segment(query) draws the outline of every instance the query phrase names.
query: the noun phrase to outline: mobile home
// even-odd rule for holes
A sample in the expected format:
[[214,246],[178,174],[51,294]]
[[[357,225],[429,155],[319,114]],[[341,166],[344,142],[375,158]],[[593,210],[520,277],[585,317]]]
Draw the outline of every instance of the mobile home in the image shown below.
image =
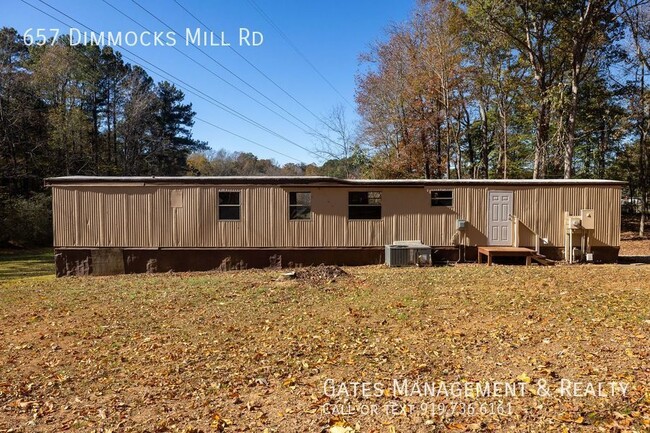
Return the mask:
[[528,247],[554,259],[563,258],[572,237],[567,235],[567,215],[588,215],[586,246],[596,262],[615,262],[619,249],[621,182],[601,180],[346,180],[327,177],[74,177],[49,178],[46,184],[52,188],[54,231],[57,275],[179,271],[243,267],[296,266],[322,263],[348,265],[382,263],[385,245],[404,240],[417,240],[433,248],[433,260],[475,260],[480,246],[505,246]]

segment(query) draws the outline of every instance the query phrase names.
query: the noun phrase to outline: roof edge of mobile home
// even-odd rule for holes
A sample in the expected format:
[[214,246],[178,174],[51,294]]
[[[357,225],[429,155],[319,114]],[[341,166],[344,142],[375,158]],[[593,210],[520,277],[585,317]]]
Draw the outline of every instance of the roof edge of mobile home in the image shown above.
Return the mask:
[[575,185],[627,185],[624,181],[598,179],[344,179],[322,176],[181,176],[65,176],[48,178],[45,181],[46,186],[117,184],[145,184],[222,185],[280,185],[349,186],[363,187],[380,186],[416,186],[431,187],[453,185],[517,185],[526,186],[545,185],[552,186]]

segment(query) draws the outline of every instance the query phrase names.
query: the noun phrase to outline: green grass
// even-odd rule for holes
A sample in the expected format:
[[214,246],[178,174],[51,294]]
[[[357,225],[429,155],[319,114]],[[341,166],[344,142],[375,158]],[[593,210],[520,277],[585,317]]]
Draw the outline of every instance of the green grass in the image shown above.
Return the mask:
[[55,272],[53,248],[39,248],[41,249],[19,250],[0,250],[0,280],[8,280],[24,278],[47,276],[53,276]]

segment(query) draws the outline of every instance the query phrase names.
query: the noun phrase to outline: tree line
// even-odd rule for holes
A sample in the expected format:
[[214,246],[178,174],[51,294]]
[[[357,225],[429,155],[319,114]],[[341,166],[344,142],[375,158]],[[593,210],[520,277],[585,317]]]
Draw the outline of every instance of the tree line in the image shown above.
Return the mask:
[[193,152],[207,149],[207,144],[192,138],[191,130],[195,113],[178,88],[166,81],[157,83],[140,67],[128,64],[113,48],[94,45],[71,45],[65,37],[44,46],[27,46],[15,29],[3,28],[0,32],[0,219],[0,243],[19,238],[29,244],[48,236],[50,230],[40,230],[36,226],[47,220],[50,205],[43,187],[43,179],[52,176],[77,175],[180,175],[186,173],[188,156]]
[[379,177],[470,178],[613,178],[629,181],[631,195],[640,198],[647,210],[648,181],[647,170],[648,151],[646,143],[649,124],[649,104],[646,88],[650,41],[650,10],[647,0],[419,0],[411,18],[407,22],[390,26],[384,39],[361,57],[365,66],[357,78],[357,103],[362,122],[360,136],[374,154],[372,172]]
[[128,64],[110,47],[101,48],[96,45],[71,45],[65,36],[50,44],[27,47],[14,29],[3,28],[0,32],[0,108],[0,168],[4,186],[18,193],[29,191],[32,179],[39,181],[46,176],[73,175],[173,175],[184,174],[189,153],[207,148],[206,144],[193,139],[191,133],[194,114],[191,104],[184,103],[184,94],[168,81],[156,83],[141,67]]

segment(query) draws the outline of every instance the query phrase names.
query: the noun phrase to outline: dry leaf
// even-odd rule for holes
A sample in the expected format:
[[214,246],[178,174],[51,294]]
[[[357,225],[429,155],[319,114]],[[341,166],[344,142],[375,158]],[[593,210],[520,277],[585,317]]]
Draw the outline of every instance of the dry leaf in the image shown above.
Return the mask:
[[350,427],[339,426],[338,425],[330,427],[329,432],[330,433],[354,433],[354,429]]
[[526,374],[528,373],[523,372],[523,373],[518,376],[517,375],[517,380],[519,380],[521,382],[528,383],[526,384],[531,383],[531,378]]

